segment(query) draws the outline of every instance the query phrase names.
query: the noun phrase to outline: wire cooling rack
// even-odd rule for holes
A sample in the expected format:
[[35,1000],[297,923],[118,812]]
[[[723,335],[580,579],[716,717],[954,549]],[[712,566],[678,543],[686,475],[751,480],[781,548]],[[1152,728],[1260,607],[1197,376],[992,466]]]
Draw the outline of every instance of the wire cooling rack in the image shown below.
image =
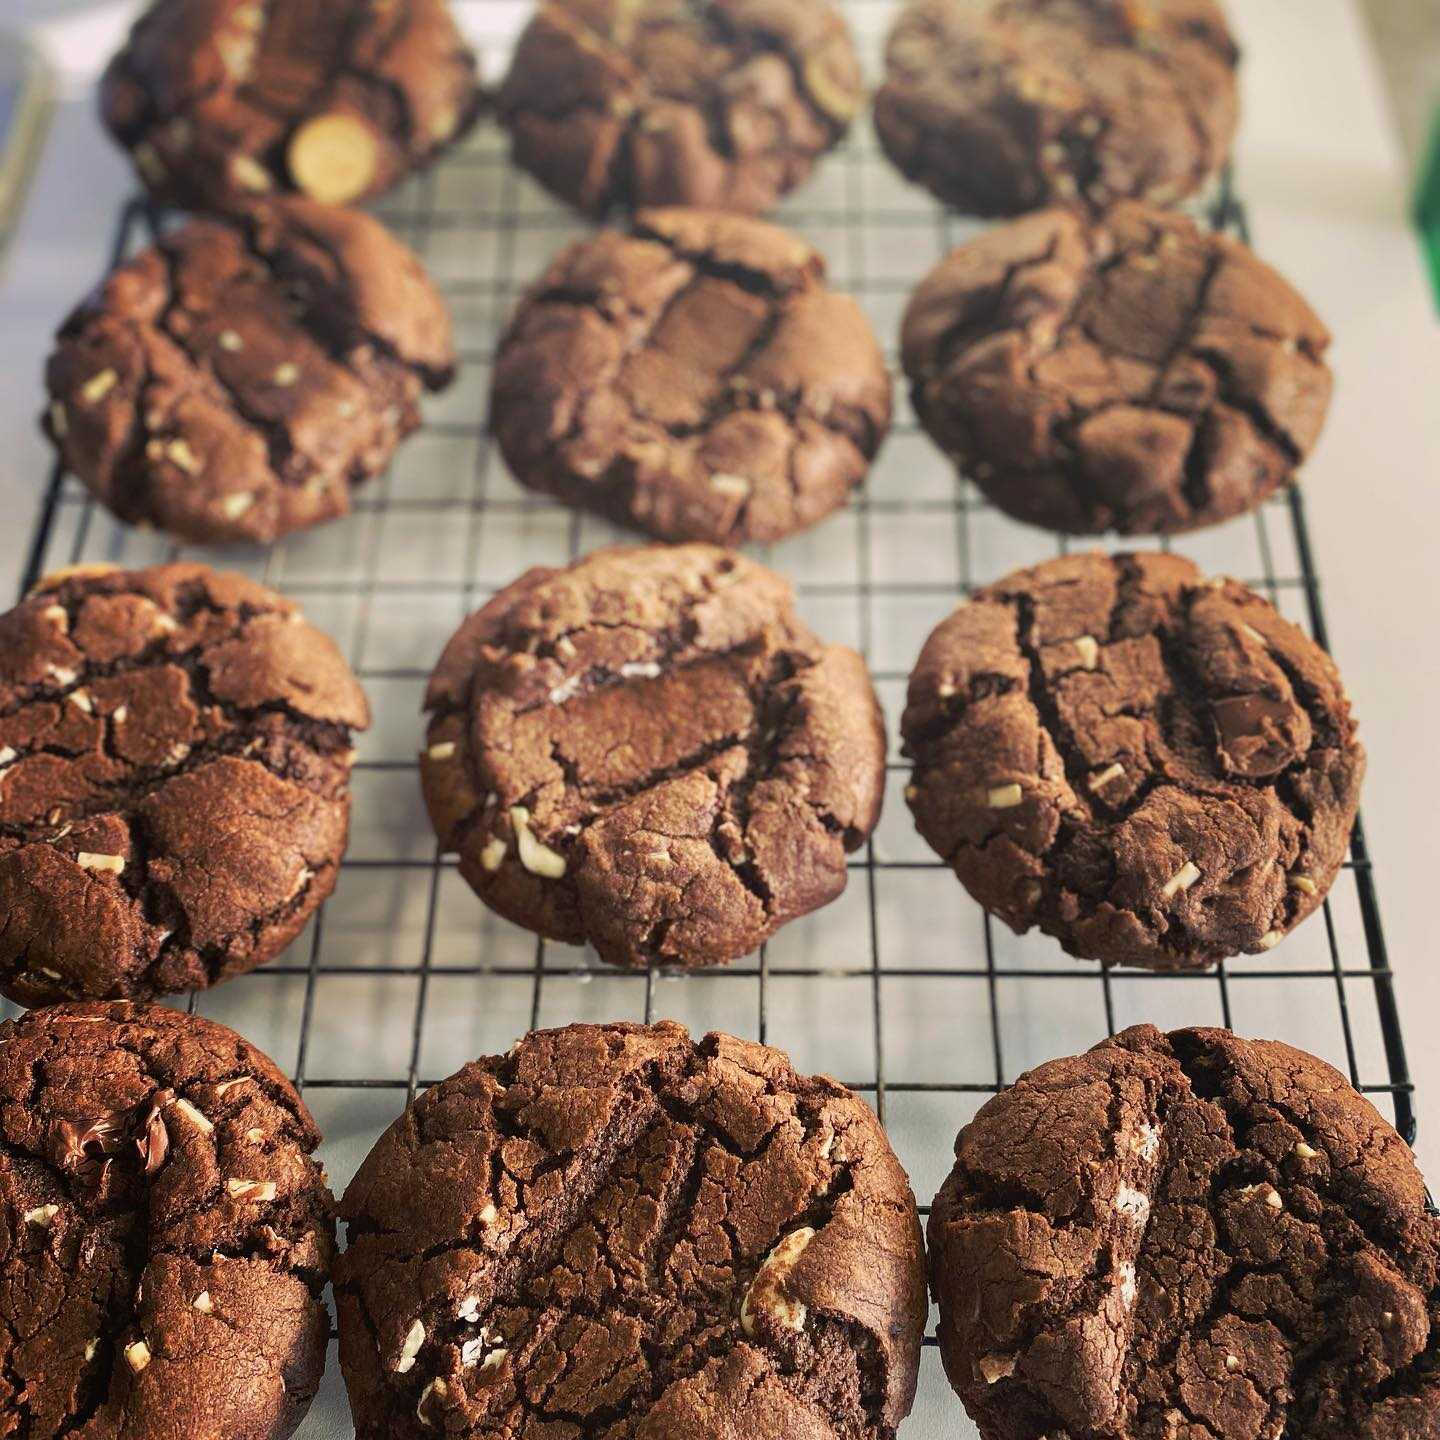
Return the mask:
[[[952,472],[920,431],[899,386],[897,423],[861,498],[809,534],[756,553],[795,581],[803,612],[820,634],[864,653],[886,706],[891,740],[885,816],[872,842],[852,858],[846,894],[732,968],[689,974],[614,972],[583,951],[548,944],[488,914],[436,846],[418,791],[419,702],[430,666],[459,620],[530,564],[559,564],[625,534],[518,488],[483,430],[493,342],[515,298],[560,247],[588,228],[509,166],[502,136],[484,129],[438,169],[407,184],[379,212],[423,256],[453,305],[463,364],[456,386],[427,405],[427,427],[406,444],[387,476],[359,491],[351,518],[262,551],[188,552],[113,522],[71,478],[52,476],[24,582],[60,565],[99,561],[138,566],[187,554],[248,573],[293,595],[346,649],[374,704],[376,727],[360,741],[351,847],[332,900],[280,962],[188,1003],[244,1033],[295,1076],[327,1137],[324,1155],[337,1191],[410,1094],[532,1028],[580,1021],[679,1019],[698,1032],[719,1028],[786,1048],[802,1070],[831,1072],[872,1101],[924,1204],[948,1171],[953,1134],[991,1094],[1037,1062],[1079,1050],[1130,1024],[1224,1024],[1247,1034],[1280,1037],[1335,1062],[1412,1139],[1416,1125],[1410,1083],[1363,826],[1324,909],[1275,951],[1195,976],[1106,970],[1072,961],[1044,936],[1016,937],[984,914],[914,833],[902,795],[906,777],[896,734],[906,678],[925,636],[961,597],[1013,569],[1066,551],[1067,541],[1009,521]],[[827,255],[833,282],[860,299],[891,355],[907,295],[936,260],[979,228],[948,214],[894,174],[866,122],[776,216]],[[1327,633],[1300,492],[1274,498],[1252,516],[1172,543],[1206,569],[1245,579],[1324,645]],[[927,1346],[916,1413],[903,1429],[905,1440],[973,1434]],[[353,1435],[334,1363],[301,1440]],[[504,0],[489,0],[466,13],[495,61],[522,15]],[[874,61],[893,7],[890,0],[847,0],[857,38]],[[148,243],[160,218],[136,201],[118,219],[116,257]],[[1245,207],[1227,181],[1206,206],[1211,223],[1246,237]]]

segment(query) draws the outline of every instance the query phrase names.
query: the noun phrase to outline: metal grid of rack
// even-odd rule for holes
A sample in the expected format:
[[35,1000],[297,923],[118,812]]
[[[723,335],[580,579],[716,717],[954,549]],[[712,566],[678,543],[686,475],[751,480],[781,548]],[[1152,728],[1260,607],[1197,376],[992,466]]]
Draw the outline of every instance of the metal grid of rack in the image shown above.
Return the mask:
[[[891,725],[886,814],[873,840],[852,859],[846,895],[730,969],[687,974],[611,972],[588,953],[547,944],[488,914],[436,847],[418,795],[419,700],[431,662],[461,617],[529,565],[560,563],[623,534],[521,490],[506,473],[483,428],[492,345],[511,304],[553,253],[586,228],[509,166],[502,138],[490,129],[386,201],[379,213],[423,255],[453,305],[463,362],[458,384],[429,404],[426,428],[405,446],[388,475],[358,493],[353,517],[268,549],[204,555],[291,593],[345,647],[375,706],[377,727],[360,742],[351,848],[333,899],[281,961],[188,1004],[239,1029],[295,1075],[327,1136],[325,1158],[338,1188],[413,1091],[534,1027],[584,1020],[679,1018],[698,1031],[721,1028],[787,1048],[801,1068],[834,1073],[875,1105],[924,1203],[948,1169],[950,1139],[984,1099],[1036,1062],[1083,1048],[1131,1023],[1216,1024],[1287,1039],[1333,1061],[1413,1138],[1412,1095],[1363,826],[1324,910],[1275,951],[1196,976],[1110,971],[1072,961],[1044,936],[1016,937],[983,914],[913,832],[902,795],[906,772],[895,735],[907,673],[925,635],[958,599],[1012,569],[1065,551],[1067,541],[1011,522],[950,472],[900,400],[896,427],[861,497],[810,533],[758,554],[795,580],[802,610],[821,635],[858,646],[870,664]],[[906,296],[933,262],[977,228],[947,213],[889,169],[864,124],[777,216],[827,254],[833,282],[857,295],[892,353]],[[1173,543],[1205,568],[1243,578],[1325,644],[1320,592],[1299,491],[1273,499],[1252,516]],[[54,474],[34,539],[25,585],[56,566],[101,560],[136,566],[186,554],[158,537],[115,524],[73,480]],[[946,1387],[930,1347],[908,1436],[972,1435]],[[334,1367],[301,1440],[352,1435]],[[848,0],[858,37],[873,54],[889,18],[889,0]],[[146,243],[159,219],[136,201],[120,216],[116,256]],[[1245,235],[1245,208],[1227,181],[1206,205],[1212,224]]]

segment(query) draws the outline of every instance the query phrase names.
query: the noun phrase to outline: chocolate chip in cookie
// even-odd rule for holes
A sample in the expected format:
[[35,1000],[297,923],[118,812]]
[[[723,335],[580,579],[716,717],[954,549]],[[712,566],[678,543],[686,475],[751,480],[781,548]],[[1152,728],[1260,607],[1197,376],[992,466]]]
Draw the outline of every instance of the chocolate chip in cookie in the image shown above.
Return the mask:
[[679,1024],[580,1026],[528,1035],[506,1056],[480,1060],[418,1098],[372,1150],[341,1201],[350,1243],[335,1272],[341,1358],[359,1440],[426,1435],[613,1437],[747,1436],[749,1440],[892,1440],[913,1399],[926,1306],[920,1232],[913,1195],[872,1110],[836,1081],[799,1076],[781,1052],[715,1033],[695,1043]]
[[909,303],[903,324],[902,357],[917,414],[930,434],[995,505],[1019,520],[1071,533],[1172,533],[1211,525],[1251,510],[1291,479],[1320,436],[1332,391],[1327,328],[1287,282],[1240,242],[1153,207],[1126,202],[1098,220],[1055,209],[995,229],[955,250],[925,278]]
[[0,1429],[36,1440],[75,1435],[146,1440],[207,1436],[284,1440],[300,1425],[315,1395],[324,1366],[329,1320],[323,1295],[334,1250],[333,1203],[313,1154],[321,1139],[304,1104],[271,1061],[227,1028],[171,1009],[116,1003],[53,1006],[0,1025]]
[[1102,206],[1127,197],[1172,204],[1199,190],[1227,159],[1237,122],[1236,46],[1217,0],[917,0],[903,8],[887,44],[885,81],[875,100],[876,128],[886,154],[903,173],[961,211],[983,215],[1014,215],[1060,201]]
[[687,205],[757,214],[771,210],[782,196],[808,177],[816,161],[841,138],[863,104],[863,82],[851,35],[840,12],[827,0],[546,0],[522,35],[497,100],[499,116],[512,135],[514,160],[554,194],[596,216],[616,207]]
[[4,995],[29,1006],[67,998],[140,998],[204,987],[263,965],[289,944],[333,888],[348,832],[352,732],[369,725],[366,699],[333,641],[307,624],[293,604],[258,584],[197,565],[177,564],[130,572],[103,566],[56,573],[0,621],[0,983]]
[[368,215],[295,198],[267,205],[236,224],[195,221],[116,269],[63,325],[46,371],[51,400],[43,424],[66,464],[116,516],[130,524],[151,524],[190,542],[262,542],[349,512],[353,487],[385,470],[399,441],[418,426],[420,394],[449,384],[456,366],[450,316],[438,291],[413,252]]
[[1212,1030],[1159,1031],[1139,1026],[1082,1055],[1042,1065],[985,1105],[956,1141],[956,1162],[928,1221],[931,1278],[940,1307],[939,1343],[948,1375],[985,1440],[1046,1440],[1072,1435],[1104,1440],[1359,1440],[1426,1440],[1440,1414],[1440,1220],[1426,1210],[1425,1188],[1408,1147],[1370,1104],[1324,1061],[1285,1045]]
[[469,618],[448,645],[431,679],[426,702],[431,717],[420,769],[427,803],[443,848],[460,852],[460,872],[491,909],[545,936],[569,943],[591,942],[605,961],[622,966],[722,964],[746,955],[784,924],[833,900],[847,884],[846,855],[869,836],[878,820],[884,782],[884,732],[879,704],[860,655],[818,640],[797,617],[789,583],[764,567],[714,546],[601,549],[563,570],[532,569]]
[[379,194],[441,153],[471,125],[482,105],[475,58],[457,30],[447,0],[291,0],[157,0],[140,18],[105,73],[100,90],[103,119],[155,197],[187,209],[227,210],[260,197],[294,191],[326,203],[348,204]]
[[811,525],[843,504],[865,474],[890,425],[891,387],[883,353],[858,303],[826,286],[824,259],[799,237],[760,221],[710,212],[674,209],[642,213],[630,235],[608,231],[566,249],[522,300],[498,346],[490,422],[510,468],[523,483],[666,539],[733,544],[776,541]]
[[1018,572],[978,592],[931,633],[911,678],[902,729],[915,772],[907,792],[919,831],[981,904],[1021,933],[1036,925],[1077,957],[1162,970],[1204,968],[1232,955],[1269,951],[1321,905],[1346,855],[1364,771],[1364,754],[1339,675],[1329,656],[1264,600],[1233,580],[1207,580],[1188,559],[1151,554],[1067,557]]

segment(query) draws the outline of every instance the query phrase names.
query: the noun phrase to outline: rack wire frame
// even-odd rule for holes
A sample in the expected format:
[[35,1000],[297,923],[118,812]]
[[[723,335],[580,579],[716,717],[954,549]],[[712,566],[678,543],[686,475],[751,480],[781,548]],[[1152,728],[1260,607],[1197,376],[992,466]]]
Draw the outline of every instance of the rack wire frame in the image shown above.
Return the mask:
[[[1257,1031],[1244,997],[1266,984],[1276,987],[1270,1032],[1326,1054],[1414,1140],[1414,1098],[1364,826],[1357,822],[1347,863],[1322,912],[1278,950],[1197,975],[1112,970],[1072,961],[1042,937],[1019,943],[966,898],[951,873],[912,836],[900,795],[907,770],[893,735],[908,665],[891,632],[901,611],[917,618],[919,639],[960,599],[1014,567],[1069,550],[1074,542],[1008,522],[927,446],[902,398],[890,447],[842,520],[822,522],[806,555],[827,554],[826,527],[853,527],[854,570],[821,561],[796,583],[802,606],[833,618],[850,608],[856,642],[885,698],[892,738],[886,822],[852,859],[844,918],[798,949],[783,942],[818,919],[802,919],[734,968],[687,973],[610,971],[589,954],[547,944],[490,917],[460,884],[453,857],[438,852],[420,811],[374,822],[392,848],[352,844],[336,895],[283,958],[232,985],[185,1002],[251,1035],[263,1019],[270,1047],[310,1101],[345,1132],[345,1153],[329,1163],[338,1184],[407,1099],[474,1054],[433,1045],[439,989],[461,988],[444,1015],[501,1008],[513,1032],[593,1016],[580,986],[634,997],[615,1018],[684,1018],[695,1028],[726,1028],[793,1051],[801,1067],[832,1069],[925,1154],[897,1145],[924,1202],[946,1167],[950,1138],[973,1109],[1038,1060],[1077,1049],[1142,1017]],[[433,658],[461,616],[531,563],[559,563],[622,534],[515,487],[484,431],[485,377],[495,334],[525,284],[582,225],[509,167],[500,137],[484,131],[438,168],[405,185],[378,213],[427,259],[442,251],[462,265],[441,287],[474,324],[461,327],[462,378],[454,398],[432,404],[425,433],[448,449],[474,450],[468,470],[407,490],[404,448],[388,476],[356,492],[354,516],[325,530],[346,535],[346,565],[330,565],[313,539],[295,536],[264,552],[203,553],[290,593],[310,610],[347,616],[350,658],[367,689],[418,696]],[[859,126],[807,187],[776,217],[828,250],[833,280],[869,309],[884,342],[915,280],[975,227],[906,188],[888,169],[868,126]],[[1247,580],[1325,646],[1327,629],[1302,492],[1296,487],[1201,543],[1198,558]],[[107,560],[138,565],[194,553],[120,526],[57,466],[34,531],[21,591],[57,566]],[[416,758],[362,745],[355,773],[357,822],[419,784]],[[934,578],[897,577],[897,535],[925,533],[927,546],[949,528],[954,565]],[[423,616],[424,646],[372,661],[370,643],[392,606]],[[912,1029],[957,1026],[969,1068],[916,1065]],[[128,256],[169,222],[137,198],[118,216],[112,258]],[[353,981],[364,987],[392,981],[413,990],[413,1004],[361,1005],[349,1024],[330,990]],[[1228,173],[1204,206],[1211,225],[1249,240],[1245,207]],[[485,573],[477,554],[492,526],[519,534],[506,572]],[[1077,986],[1100,995],[1100,1024],[1070,1039]],[[876,38],[887,0],[847,0],[862,40]],[[883,232],[914,254],[873,274],[868,238]],[[453,960],[454,930],[440,943],[442,911],[459,914],[474,953]],[[463,569],[450,579],[429,572],[425,561],[457,543]],[[329,933],[348,884],[363,922]],[[409,928],[363,921],[375,893]],[[893,919],[923,903],[924,942]],[[796,541],[759,553],[784,572]],[[418,751],[423,728],[411,709],[404,720]],[[896,1108],[920,1107],[897,1124]],[[1303,1036],[1289,1025],[1304,1010]]]

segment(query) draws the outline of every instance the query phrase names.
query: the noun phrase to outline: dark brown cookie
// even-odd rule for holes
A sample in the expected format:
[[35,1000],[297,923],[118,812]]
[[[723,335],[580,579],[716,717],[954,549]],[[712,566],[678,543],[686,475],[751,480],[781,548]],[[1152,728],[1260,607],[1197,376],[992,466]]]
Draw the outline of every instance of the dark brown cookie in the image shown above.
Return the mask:
[[341,1358],[360,1440],[445,1434],[488,1440],[551,1436],[575,1440],[676,1440],[686,1436],[760,1440],[890,1440],[912,1404],[926,1304],[920,1229],[910,1186],[871,1109],[834,1080],[799,1076],[781,1052],[716,1033],[695,1044],[681,1025],[578,1025],[528,1035],[505,1056],[480,1060],[416,1100],[373,1149],[340,1204],[351,1238],[335,1272]]
[[1002,226],[957,249],[931,272],[912,297],[903,323],[902,358],[917,413],[928,432],[997,506],[1018,519],[1071,533],[1172,533],[1214,524],[1251,510],[1292,477],[1319,437],[1329,405],[1333,379],[1325,361],[1330,334],[1302,297],[1242,243],[1155,208],[1127,202],[1096,222],[1056,209]]
[[1081,958],[1160,969],[1200,969],[1232,955],[1268,951],[1320,906],[1346,854],[1365,765],[1347,695],[1331,658],[1266,602],[1234,580],[1206,580],[1188,559],[1153,555],[1067,557],[1016,573],[976,594],[932,632],[911,678],[902,729],[915,769],[907,794],[920,832],[982,904],[1021,933],[1036,925]]
[[207,986],[250,970],[279,954],[333,889],[347,837],[352,731],[369,725],[366,699],[333,641],[307,624],[290,601],[245,579],[177,563],[131,573],[101,565],[53,575],[0,621],[0,992],[27,1006],[68,998],[142,998]]
[[643,213],[630,236],[608,231],[566,249],[523,299],[499,344],[490,421],[507,461],[521,482],[666,539],[734,544],[775,541],[807,527],[842,505],[863,478],[890,424],[891,387],[883,352],[857,302],[826,287],[824,259],[803,240],[762,221],[710,212],[675,209]]
[[876,129],[887,155],[904,174],[963,212],[1010,216],[1063,200],[1102,205],[1127,197],[1172,204],[1196,191],[1226,162],[1236,126],[1238,51],[1215,0],[917,0],[902,11],[887,45],[886,79],[875,100]]
[[293,199],[267,206],[239,225],[195,221],[118,268],[64,323],[46,370],[51,401],[43,424],[66,464],[105,505],[129,524],[152,524],[188,541],[269,543],[280,535],[348,513],[352,487],[384,471],[400,441],[420,424],[419,396],[448,384],[456,369],[451,322],[444,301],[412,251],[366,214]]
[[231,1030],[171,1009],[118,1003],[55,1006],[0,1025],[0,1434],[32,1440],[210,1440],[283,1440],[294,1432],[313,1400],[324,1366],[329,1323],[323,1293],[334,1251],[333,1203],[313,1153],[321,1139],[305,1106],[274,1064]]
[[603,959],[621,966],[720,964],[750,953],[783,924],[835,899],[847,884],[846,853],[864,843],[878,821],[884,782],[884,730],[879,704],[860,655],[819,641],[796,616],[789,583],[758,564],[712,546],[601,549],[563,570],[532,569],[469,618],[449,643],[432,677],[425,704],[431,715],[421,773],[427,804],[444,848],[459,851],[461,873],[489,906],[527,928],[568,943],[592,942]]
[[1440,1420],[1440,1219],[1426,1213],[1425,1188],[1408,1146],[1339,1072],[1313,1056],[1276,1042],[1245,1040],[1223,1030],[1160,1031],[1138,1026],[1084,1054],[1044,1064],[985,1105],[956,1141],[956,1165],[930,1213],[929,1252],[945,1369],[985,1440],[1281,1440],[1434,1440]]
[[838,142],[863,104],[863,83],[854,45],[842,16],[829,0],[547,0],[523,33],[497,101],[500,118],[512,135],[514,160],[560,198],[595,216],[615,207],[685,205],[760,214],[808,177],[817,159]]
[[468,128],[481,108],[475,61],[456,28],[446,0],[208,0],[156,0],[140,19],[102,78],[101,107],[106,126],[133,158],[138,174],[157,199],[188,209],[224,209],[274,193],[296,191],[326,203],[347,204],[378,194],[434,158]]

